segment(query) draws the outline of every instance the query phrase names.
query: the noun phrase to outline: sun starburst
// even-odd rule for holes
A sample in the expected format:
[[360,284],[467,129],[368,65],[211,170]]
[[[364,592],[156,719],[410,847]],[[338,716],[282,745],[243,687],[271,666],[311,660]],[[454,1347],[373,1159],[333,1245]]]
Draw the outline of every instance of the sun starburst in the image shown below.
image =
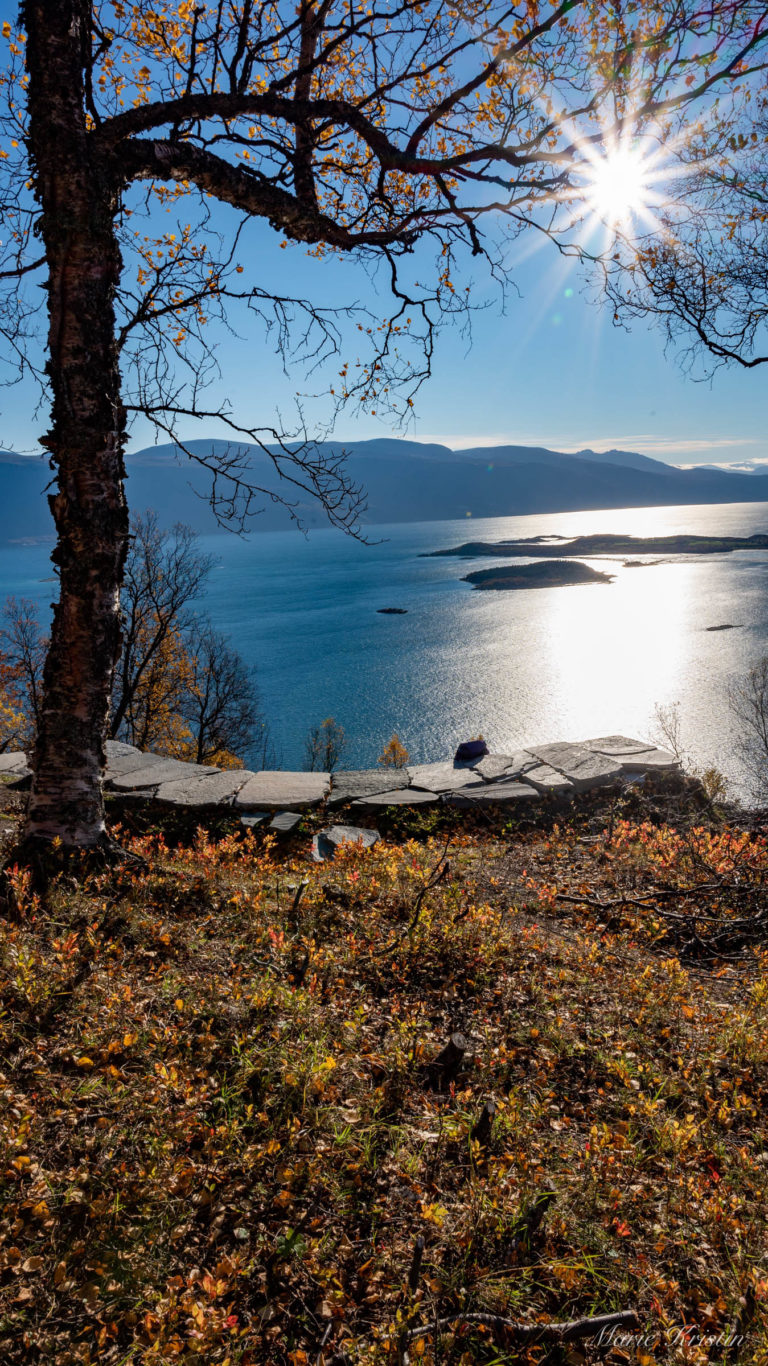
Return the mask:
[[599,155],[588,157],[585,178],[585,200],[588,208],[610,227],[626,226],[635,218],[644,219],[661,200],[658,191],[654,186],[654,173],[660,169],[657,157],[642,148],[627,142],[618,142],[605,148]]

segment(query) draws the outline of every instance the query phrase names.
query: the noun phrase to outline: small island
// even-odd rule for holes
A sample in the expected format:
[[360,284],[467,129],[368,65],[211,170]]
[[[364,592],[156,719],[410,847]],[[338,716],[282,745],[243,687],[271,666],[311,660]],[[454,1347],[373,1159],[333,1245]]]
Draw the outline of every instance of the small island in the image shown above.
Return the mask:
[[545,560],[537,563],[509,566],[505,565],[485,570],[480,570],[463,577],[462,581],[472,584],[473,588],[480,590],[508,590],[529,589],[612,582],[613,576],[598,571],[585,564],[572,561]]
[[579,536],[569,540],[542,536],[494,543],[470,542],[452,548],[423,553],[428,557],[454,556],[466,558],[487,557],[550,557],[554,554],[560,557],[597,557],[604,556],[622,558],[629,554],[662,554],[692,555],[728,553],[738,550],[768,550],[768,534],[756,534],[748,537],[704,536],[685,534],[657,537],[636,537],[618,534],[596,534]]
[[386,608],[376,609],[378,614],[395,615],[403,615],[407,614],[407,609],[396,607],[384,607]]

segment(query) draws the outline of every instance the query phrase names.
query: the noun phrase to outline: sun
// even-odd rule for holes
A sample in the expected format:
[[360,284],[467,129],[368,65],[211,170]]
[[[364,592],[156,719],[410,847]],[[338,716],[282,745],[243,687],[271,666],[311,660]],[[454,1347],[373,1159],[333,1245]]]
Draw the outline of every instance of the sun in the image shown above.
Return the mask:
[[653,170],[652,158],[645,152],[631,145],[619,143],[608,147],[604,153],[590,156],[588,166],[585,171],[585,197],[590,210],[610,227],[626,226],[633,218],[646,216],[656,197],[651,186]]

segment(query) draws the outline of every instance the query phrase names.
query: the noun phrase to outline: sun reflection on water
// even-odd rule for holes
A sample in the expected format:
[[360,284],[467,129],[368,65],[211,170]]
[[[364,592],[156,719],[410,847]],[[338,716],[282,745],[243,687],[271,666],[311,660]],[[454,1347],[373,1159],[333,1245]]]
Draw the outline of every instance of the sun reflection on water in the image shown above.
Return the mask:
[[[350,767],[371,767],[394,730],[401,736],[416,763],[451,754],[459,740],[482,731],[493,748],[504,751],[532,743],[619,733],[649,737],[656,705],[680,701],[686,742],[696,760],[733,770],[734,724],[725,702],[728,683],[768,648],[768,554],[712,555],[628,569],[620,560],[589,559],[591,565],[616,574],[613,583],[518,592],[474,592],[461,576],[499,561],[420,557],[465,541],[608,532],[660,536],[682,532],[744,535],[768,530],[768,504],[565,513],[376,528],[380,543],[363,547],[333,532],[314,533],[306,542],[291,532],[264,535],[244,544],[225,538],[206,538],[206,547],[225,560],[206,604],[220,629],[229,632],[256,675],[264,706],[287,768],[301,767],[307,728],[333,715],[350,737],[344,763]],[[408,615],[391,617],[376,614],[385,604],[405,607]],[[709,634],[707,626],[737,624],[738,630]]]

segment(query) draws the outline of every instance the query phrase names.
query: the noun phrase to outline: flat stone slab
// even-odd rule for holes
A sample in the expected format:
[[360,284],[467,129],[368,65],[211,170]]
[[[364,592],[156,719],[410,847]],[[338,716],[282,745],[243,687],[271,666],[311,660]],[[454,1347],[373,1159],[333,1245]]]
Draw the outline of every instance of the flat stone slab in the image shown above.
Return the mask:
[[624,774],[632,774],[662,771],[679,771],[681,767],[679,760],[671,752],[658,747],[651,743],[620,736],[608,736],[582,742],[582,747],[598,754],[614,757],[620,764]]
[[408,772],[404,769],[383,769],[375,770],[343,771],[331,775],[331,789],[328,800],[330,806],[340,805],[356,799],[383,792],[403,789],[408,787],[409,781]]
[[656,747],[652,742],[632,739],[628,737],[612,735],[578,742],[581,747],[604,755],[613,757],[629,755],[655,749]]
[[469,763],[456,764],[444,762],[426,765],[409,766],[407,771],[413,788],[438,793],[451,792],[463,787],[469,783],[477,782],[477,775]]
[[620,760],[595,753],[581,746],[566,742],[560,742],[541,746],[532,746],[531,750],[541,762],[550,766],[569,779],[578,792],[615,782],[621,776],[622,768]]
[[662,749],[653,749],[621,757],[622,772],[626,774],[633,774],[648,773],[660,771],[681,771],[682,767],[675,755]]
[[147,757],[138,752],[134,754],[112,758],[108,757],[105,769],[105,781],[110,784],[118,779],[147,768]]
[[312,806],[320,803],[327,795],[330,788],[330,774],[323,772],[260,771],[247,780],[234,799],[234,808],[241,809],[271,807],[288,808]]
[[520,783],[511,781],[495,783],[484,783],[475,787],[462,789],[444,796],[443,801],[448,805],[467,808],[492,805],[513,805],[540,800],[541,794],[533,787]]
[[0,754],[0,774],[3,774],[15,777],[23,777],[29,775],[31,771],[24,752],[18,751],[14,752],[7,752]]
[[107,769],[106,782],[113,790],[130,792],[141,789],[156,788],[165,783],[178,779],[187,781],[218,773],[218,769],[212,766],[200,766],[159,755],[147,753],[143,756],[144,764],[128,772],[118,773],[114,776]]
[[289,811],[284,811],[275,815],[270,822],[268,828],[278,834],[286,835],[292,833],[301,821],[302,817],[300,813]]
[[548,764],[535,764],[531,767],[525,769],[523,776],[523,783],[531,785],[543,793],[562,794],[575,791],[574,785],[571,780]]
[[155,800],[175,806],[206,807],[230,804],[232,799],[244,784],[255,775],[251,770],[225,770],[202,776],[193,776],[169,781],[161,784],[155,794]]
[[133,746],[120,741],[107,740],[105,747],[106,751],[106,763],[105,778],[108,782],[146,767],[150,760],[161,760],[167,757],[143,752]]
[[[489,754],[477,760],[458,763],[450,761],[392,769],[342,771],[334,774],[280,771],[221,770],[216,767],[192,764],[142,750],[121,741],[107,740],[105,786],[129,801],[157,800],[179,808],[231,807],[241,814],[242,823],[257,825],[269,819],[270,812],[279,810],[269,828],[288,834],[302,819],[296,811],[326,801],[330,807],[348,803],[361,810],[380,810],[390,806],[418,806],[443,801],[460,806],[512,804],[548,795],[589,790],[625,778],[662,771],[682,772],[682,765],[673,754],[648,742],[616,734],[582,741],[538,745],[508,754]],[[23,786],[32,772],[23,751],[0,754],[0,772],[15,786]]]
[[511,779],[518,777],[528,768],[536,766],[537,760],[534,755],[524,749],[508,755],[489,754],[473,764],[474,771],[487,781],[495,781],[503,775]]
[[344,825],[335,825],[320,831],[314,836],[312,844],[312,857],[317,862],[332,860],[337,850],[345,845],[360,845],[363,849],[371,847],[381,839],[379,831]]
[[382,793],[374,794],[357,800],[352,803],[352,807],[362,810],[375,809],[379,810],[388,806],[417,806],[438,802],[438,794],[419,789],[405,788]]
[[143,753],[135,746],[123,741],[112,739],[107,739],[105,743],[105,748],[108,760],[114,758],[126,757],[130,755],[140,755]]

